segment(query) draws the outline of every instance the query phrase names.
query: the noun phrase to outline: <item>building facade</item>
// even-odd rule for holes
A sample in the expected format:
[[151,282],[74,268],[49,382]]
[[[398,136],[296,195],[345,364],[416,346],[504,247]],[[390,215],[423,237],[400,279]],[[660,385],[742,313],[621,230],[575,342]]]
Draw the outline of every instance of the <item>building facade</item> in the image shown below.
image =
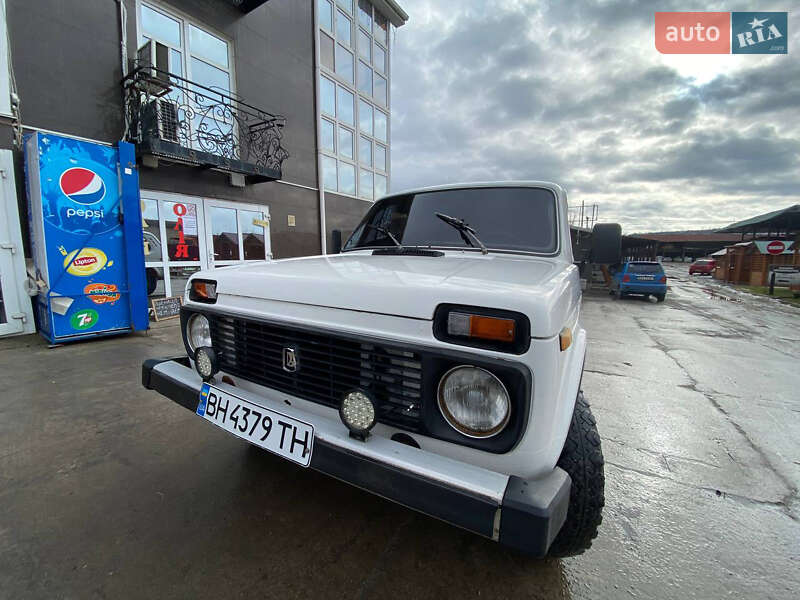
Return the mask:
[[[14,152],[17,196],[25,254],[29,256],[22,150],[22,136],[38,130],[110,145],[124,139],[135,144],[143,215],[143,240],[148,279],[154,295],[180,295],[187,277],[197,269],[326,252],[333,228],[348,233],[373,201],[388,191],[390,179],[390,65],[392,28],[402,25],[408,17],[393,0],[83,0],[74,3],[59,0],[2,0],[0,53],[0,147]],[[184,244],[175,244],[176,222],[181,218]]]

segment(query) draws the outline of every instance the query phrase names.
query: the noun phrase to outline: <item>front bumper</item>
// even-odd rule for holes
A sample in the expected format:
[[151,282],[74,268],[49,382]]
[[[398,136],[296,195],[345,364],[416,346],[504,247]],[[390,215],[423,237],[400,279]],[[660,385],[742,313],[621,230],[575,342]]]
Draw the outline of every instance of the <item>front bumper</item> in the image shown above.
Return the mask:
[[[365,442],[352,439],[342,424],[292,407],[289,415],[313,424],[315,433],[311,468],[426,514],[440,519],[534,556],[544,556],[566,519],[571,483],[568,473],[557,467],[539,479],[527,481],[517,477],[491,471],[377,436],[372,436]],[[145,388],[157,391],[193,413],[197,407],[202,381],[186,357],[146,360],[142,367],[142,382]],[[230,390],[261,406],[287,412],[284,395],[256,394],[237,387]],[[214,385],[225,389],[227,385],[215,381]]]

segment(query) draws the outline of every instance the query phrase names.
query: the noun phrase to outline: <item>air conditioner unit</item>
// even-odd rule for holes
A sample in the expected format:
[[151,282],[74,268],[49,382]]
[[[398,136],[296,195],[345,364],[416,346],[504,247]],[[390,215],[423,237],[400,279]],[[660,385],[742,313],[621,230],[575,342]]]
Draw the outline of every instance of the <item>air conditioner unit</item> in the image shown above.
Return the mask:
[[142,70],[138,71],[144,75],[143,83],[147,86],[150,93],[159,96],[168,92],[170,88],[169,74],[169,49],[165,44],[149,40],[137,50],[137,67]]
[[179,132],[179,122],[178,105],[174,102],[164,99],[153,99],[142,109],[142,124],[143,134],[147,137],[157,137],[165,141],[180,143]]

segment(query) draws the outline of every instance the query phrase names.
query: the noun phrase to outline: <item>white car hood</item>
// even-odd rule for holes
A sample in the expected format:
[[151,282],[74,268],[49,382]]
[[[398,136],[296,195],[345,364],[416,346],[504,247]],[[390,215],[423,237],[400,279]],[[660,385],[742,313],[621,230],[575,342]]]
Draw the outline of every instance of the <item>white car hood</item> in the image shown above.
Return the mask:
[[549,337],[558,333],[568,317],[563,311],[575,303],[563,295],[580,290],[578,285],[567,286],[568,277],[578,277],[575,269],[562,260],[495,254],[482,255],[472,252],[448,252],[444,257],[402,256],[374,256],[368,252],[353,252],[341,254],[293,259],[218,269],[199,275],[217,280],[220,304],[224,304],[223,294],[430,320],[438,304],[449,303],[519,311],[529,316],[533,337]]

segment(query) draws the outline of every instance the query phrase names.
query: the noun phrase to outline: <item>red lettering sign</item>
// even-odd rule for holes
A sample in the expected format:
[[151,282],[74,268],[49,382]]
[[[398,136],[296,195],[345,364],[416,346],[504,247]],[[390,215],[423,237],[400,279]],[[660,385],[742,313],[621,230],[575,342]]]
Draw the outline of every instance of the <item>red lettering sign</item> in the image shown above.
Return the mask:
[[731,18],[729,12],[655,12],[655,47],[661,54],[729,54],[731,45]]

